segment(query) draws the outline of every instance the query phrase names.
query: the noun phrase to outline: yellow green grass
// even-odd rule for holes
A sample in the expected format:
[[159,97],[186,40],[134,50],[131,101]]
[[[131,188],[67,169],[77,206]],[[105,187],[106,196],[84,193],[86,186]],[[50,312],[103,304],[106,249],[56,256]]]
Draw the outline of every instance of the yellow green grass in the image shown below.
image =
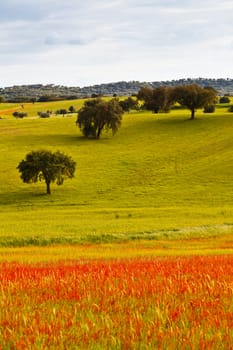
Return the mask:
[[[44,103],[24,104],[24,110],[30,117],[16,120],[11,114],[1,114],[0,127],[1,164],[0,183],[0,247],[37,245],[44,246],[52,244],[72,244],[126,242],[134,240],[164,240],[229,236],[233,233],[233,174],[232,170],[233,156],[233,113],[227,113],[227,106],[217,108],[215,114],[205,114],[201,111],[197,111],[197,120],[189,121],[189,111],[182,109],[173,110],[168,114],[154,114],[150,112],[131,112],[124,115],[121,130],[113,137],[109,134],[104,134],[101,140],[85,140],[75,125],[76,114],[68,117],[54,116],[47,119],[37,118],[37,111],[55,110],[73,105],[77,109],[82,106],[83,100]],[[30,185],[22,183],[16,168],[27,152],[40,148],[62,151],[72,156],[77,163],[76,177],[72,180],[68,180],[61,186],[52,185],[52,196],[46,196],[44,183]],[[0,109],[5,111],[17,106],[0,104]]]
[[132,241],[124,243],[106,243],[94,244],[72,245],[63,245],[40,247],[36,246],[32,246],[9,248],[0,248],[0,261],[16,261],[22,263],[53,262],[66,260],[87,259],[112,259],[139,258],[137,257],[149,258],[167,256],[184,256],[233,254],[233,235],[220,235],[220,237],[216,231],[216,236],[204,238],[190,239],[177,239],[149,240]]
[[48,110],[54,113],[58,110],[62,108],[68,110],[70,106],[74,106],[77,111],[83,104],[83,100],[81,99],[79,100],[75,100],[55,101],[47,102],[25,103],[0,103],[0,117],[6,119],[12,119],[12,114],[14,110],[27,113],[27,118],[34,117],[38,116],[37,112],[45,112]]

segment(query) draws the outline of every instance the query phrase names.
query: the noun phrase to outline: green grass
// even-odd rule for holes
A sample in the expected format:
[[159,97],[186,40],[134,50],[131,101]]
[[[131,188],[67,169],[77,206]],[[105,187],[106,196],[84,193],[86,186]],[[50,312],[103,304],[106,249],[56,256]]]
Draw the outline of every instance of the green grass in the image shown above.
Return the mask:
[[[0,246],[43,245],[69,243],[102,242],[123,241],[141,239],[181,238],[214,236],[233,232],[233,113],[227,113],[227,108],[217,108],[215,114],[204,114],[198,110],[196,121],[189,121],[189,110],[177,109],[168,114],[153,114],[149,112],[132,112],[124,115],[121,130],[113,137],[109,134],[104,134],[101,140],[85,140],[75,125],[76,115],[68,117],[51,117],[47,119],[36,118],[37,111],[54,110],[72,105],[79,109],[83,101],[65,101],[63,102],[24,104],[24,109],[30,117],[17,121],[8,113],[0,121],[1,166],[0,179]],[[77,163],[76,177],[72,180],[67,180],[62,186],[52,185],[52,196],[45,195],[45,183],[29,185],[22,182],[16,168],[27,152],[40,148],[62,151],[72,156]],[[0,104],[1,110],[11,109],[9,105]]]
[[64,101],[40,102],[32,103],[0,103],[0,117],[3,119],[12,119],[12,114],[14,110],[16,110],[20,112],[26,112],[27,114],[27,118],[38,116],[37,112],[45,112],[48,110],[52,111],[54,113],[58,110],[62,108],[68,110],[70,106],[74,106],[77,111],[82,105],[84,100],[66,100]]

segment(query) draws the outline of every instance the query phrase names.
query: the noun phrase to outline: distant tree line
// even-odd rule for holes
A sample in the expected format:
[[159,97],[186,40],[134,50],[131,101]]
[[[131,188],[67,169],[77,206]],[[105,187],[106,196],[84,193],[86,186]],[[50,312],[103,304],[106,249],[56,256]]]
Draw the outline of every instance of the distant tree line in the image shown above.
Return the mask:
[[128,81],[130,82],[122,81],[113,83],[101,84],[83,87],[69,87],[51,84],[46,85],[38,84],[16,86],[0,88],[0,101],[1,103],[1,98],[8,102],[15,102],[19,103],[28,102],[44,102],[64,100],[69,100],[81,98],[85,98],[105,96],[131,96],[138,93],[142,87],[158,88],[159,87],[171,87],[194,84],[197,84],[202,87],[212,86],[216,91],[217,89],[218,95],[223,96],[226,94],[233,95],[233,79],[211,79],[201,78],[193,79],[187,78],[189,79],[184,79],[165,81],[144,82],[134,81]]

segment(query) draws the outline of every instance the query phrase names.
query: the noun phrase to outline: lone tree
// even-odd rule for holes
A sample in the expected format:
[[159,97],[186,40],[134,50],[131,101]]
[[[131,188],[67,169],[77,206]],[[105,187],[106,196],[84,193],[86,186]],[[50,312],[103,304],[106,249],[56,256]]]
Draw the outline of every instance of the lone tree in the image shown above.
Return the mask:
[[68,110],[69,110],[70,113],[75,113],[75,111],[76,111],[74,106],[72,105],[71,105]]
[[173,104],[174,103],[173,94],[173,90],[171,87],[167,87],[161,86],[162,87],[155,88],[153,89],[149,87],[142,87],[139,91],[137,96],[138,100],[140,100],[144,101],[144,107],[148,110],[150,110],[154,112],[154,113],[158,113],[159,111],[164,112],[168,112]]
[[186,85],[178,86],[173,89],[173,96],[176,102],[177,102],[181,105],[187,107],[191,112],[191,119],[193,120],[195,117],[195,113],[197,109],[205,107],[212,104],[216,102],[217,97],[217,93],[215,89],[208,87],[203,88],[196,84],[189,84],[191,85]]
[[46,190],[47,194],[51,194],[50,186],[51,182],[56,182],[58,186],[62,184],[66,178],[73,178],[75,173],[76,163],[71,157],[66,155],[59,151],[53,152],[46,150],[40,150],[38,151],[33,151],[27,154],[25,159],[20,162],[17,168],[21,174],[21,179],[26,183],[35,183],[44,180],[46,184]]
[[76,123],[79,127],[85,137],[92,137],[96,139],[99,139],[103,130],[107,130],[111,129],[113,134],[117,132],[121,124],[123,110],[120,105],[118,99],[112,99],[109,101],[105,101],[100,98],[95,98],[97,99],[87,100],[82,108],[78,111],[78,117]]

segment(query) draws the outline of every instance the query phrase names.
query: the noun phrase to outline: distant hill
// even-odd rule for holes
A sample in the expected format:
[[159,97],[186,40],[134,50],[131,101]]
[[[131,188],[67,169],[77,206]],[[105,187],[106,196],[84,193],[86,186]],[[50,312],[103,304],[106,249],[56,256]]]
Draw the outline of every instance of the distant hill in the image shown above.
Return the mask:
[[128,81],[130,82],[123,81],[112,83],[108,83],[84,87],[70,87],[51,84],[45,85],[41,84],[25,85],[15,86],[0,88],[0,96],[4,97],[6,100],[12,102],[37,100],[44,101],[59,99],[73,99],[82,98],[100,95],[109,96],[113,95],[122,96],[128,96],[137,93],[142,86],[149,86],[153,87],[164,86],[174,86],[178,85],[196,83],[202,86],[210,86],[216,89],[220,95],[228,94],[233,96],[233,79],[211,79],[201,78],[193,79],[189,78],[187,79],[183,79],[167,81],[143,82],[135,81]]

